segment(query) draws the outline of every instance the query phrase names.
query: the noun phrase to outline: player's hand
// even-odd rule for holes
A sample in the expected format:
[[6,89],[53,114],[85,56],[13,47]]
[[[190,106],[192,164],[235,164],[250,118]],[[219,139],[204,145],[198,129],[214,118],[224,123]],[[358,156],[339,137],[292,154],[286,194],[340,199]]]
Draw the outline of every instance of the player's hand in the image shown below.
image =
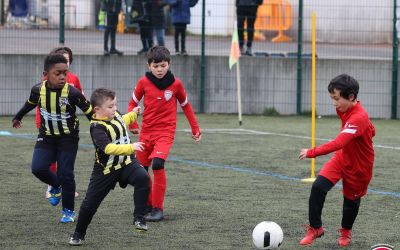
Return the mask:
[[197,142],[199,142],[201,139],[201,132],[197,132],[196,134],[192,135],[192,138]]
[[301,160],[305,158],[306,158],[308,149],[304,148],[300,150],[299,157],[298,155],[299,160]]
[[140,133],[140,129],[138,128],[134,129],[130,129],[130,132],[135,135],[136,135]]
[[12,125],[14,129],[15,127],[17,129],[22,127],[22,121],[18,120],[17,121],[16,119],[12,121]]
[[132,112],[134,112],[138,115],[142,114],[141,113],[141,108],[142,107],[138,106],[134,108],[133,108]]
[[141,151],[141,153],[144,149],[144,143],[142,142],[137,142],[132,144],[132,149],[133,147],[134,151]]

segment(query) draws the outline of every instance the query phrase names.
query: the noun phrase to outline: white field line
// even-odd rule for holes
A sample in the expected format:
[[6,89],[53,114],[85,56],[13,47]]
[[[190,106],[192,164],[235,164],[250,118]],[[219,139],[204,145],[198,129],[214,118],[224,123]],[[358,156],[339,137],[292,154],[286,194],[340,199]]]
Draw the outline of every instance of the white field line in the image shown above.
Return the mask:
[[[306,139],[311,140],[311,136],[304,136],[289,134],[280,133],[266,132],[254,130],[244,129],[201,129],[202,133],[209,133],[222,134],[249,135],[266,135],[279,136],[293,138],[302,139]],[[389,149],[396,150],[400,150],[400,146],[390,146],[384,145],[374,144],[374,147],[377,148]],[[333,139],[321,138],[316,138],[316,140],[321,141],[329,141]],[[176,130],[179,132],[184,132],[189,133],[192,131],[188,129],[184,129],[182,130]]]

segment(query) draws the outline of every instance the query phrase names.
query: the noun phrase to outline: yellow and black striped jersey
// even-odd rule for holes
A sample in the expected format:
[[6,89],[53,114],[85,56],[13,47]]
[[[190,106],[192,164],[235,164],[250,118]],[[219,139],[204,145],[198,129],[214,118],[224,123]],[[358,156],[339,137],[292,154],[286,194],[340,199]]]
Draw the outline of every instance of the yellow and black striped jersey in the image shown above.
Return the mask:
[[37,106],[39,106],[41,122],[41,125],[39,129],[39,134],[44,135],[78,135],[79,131],[79,121],[76,115],[76,105],[80,108],[89,119],[90,119],[93,114],[92,108],[89,101],[85,98],[81,92],[77,89],[66,83],[62,89],[52,89],[47,86],[47,81],[46,80],[32,87],[29,99],[27,100],[25,104],[13,119],[22,120],[22,117]]
[[113,119],[111,120],[97,118],[95,113],[92,118],[90,128],[90,132],[96,152],[95,167],[100,167],[104,174],[105,175],[124,166],[132,162],[130,157],[134,152],[133,147],[131,143],[126,125],[133,123],[137,118],[137,114],[133,111],[122,116],[117,110]]

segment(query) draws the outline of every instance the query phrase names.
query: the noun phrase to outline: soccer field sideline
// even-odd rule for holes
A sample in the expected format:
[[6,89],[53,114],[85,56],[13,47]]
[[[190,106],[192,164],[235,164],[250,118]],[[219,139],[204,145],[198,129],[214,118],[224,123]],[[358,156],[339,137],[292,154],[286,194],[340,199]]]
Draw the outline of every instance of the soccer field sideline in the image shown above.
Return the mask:
[[[191,160],[183,159],[172,155],[168,157],[168,161],[178,162],[194,166],[213,169],[226,169],[237,172],[246,173],[259,176],[266,176],[281,180],[288,181],[292,181],[301,182],[301,178],[296,177],[288,176],[282,174],[271,172],[264,172],[246,167],[239,166],[223,165],[219,165],[211,163],[195,161]],[[239,131],[241,135],[245,134],[243,132],[254,135],[269,135],[290,137],[302,139],[311,139],[311,137],[277,133],[265,132],[253,130],[241,129],[205,129],[201,132],[212,133],[217,133],[238,134]],[[34,139],[36,134],[32,133],[18,134],[12,133],[8,131],[0,131],[0,136],[6,137],[26,139]],[[374,188],[368,188],[368,193],[387,196],[396,197],[400,197],[400,193],[373,189]],[[399,150],[400,147],[396,147],[380,145],[373,145],[376,147],[386,149],[390,149]],[[84,144],[80,143],[79,146],[87,148],[94,146],[91,144]],[[187,129],[177,130],[179,132],[191,133],[191,130]],[[315,140],[325,141],[329,141],[330,139],[319,138]],[[334,187],[338,188],[342,188],[342,184],[338,184]],[[88,132],[81,132],[84,133],[90,133]]]

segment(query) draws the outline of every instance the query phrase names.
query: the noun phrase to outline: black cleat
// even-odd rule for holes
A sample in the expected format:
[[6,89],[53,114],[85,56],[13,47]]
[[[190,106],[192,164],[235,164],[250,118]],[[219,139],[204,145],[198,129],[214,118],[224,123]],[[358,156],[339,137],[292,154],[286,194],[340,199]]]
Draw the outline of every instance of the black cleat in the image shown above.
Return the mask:
[[78,246],[82,245],[83,241],[84,241],[84,237],[79,234],[80,233],[75,232],[75,233],[71,235],[69,242],[69,245],[74,246]]
[[104,50],[104,54],[102,55],[107,56],[111,55],[109,54],[111,53],[107,50]]
[[135,217],[134,222],[134,226],[136,231],[143,232],[147,231],[148,229],[147,224],[146,226],[146,222],[144,218],[145,217]]
[[164,219],[163,211],[159,208],[153,208],[150,214],[149,214],[145,216],[145,220],[149,222],[156,222],[160,221]]

